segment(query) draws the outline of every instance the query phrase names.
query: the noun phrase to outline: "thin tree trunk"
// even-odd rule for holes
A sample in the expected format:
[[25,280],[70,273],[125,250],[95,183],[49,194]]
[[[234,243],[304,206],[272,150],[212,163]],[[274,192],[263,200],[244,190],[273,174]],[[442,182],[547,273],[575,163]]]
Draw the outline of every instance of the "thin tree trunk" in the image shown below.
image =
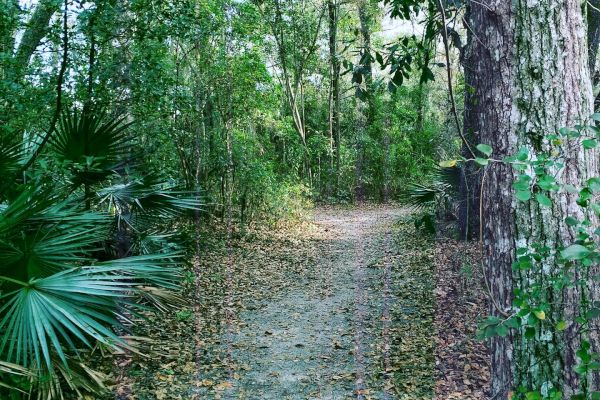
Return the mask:
[[340,168],[340,65],[339,56],[337,50],[337,40],[338,18],[339,7],[334,0],[328,0],[329,47],[331,68],[330,69],[331,79],[329,110],[329,125],[330,141],[332,142],[332,167],[334,163],[333,159],[335,159],[335,189],[336,195],[339,190]]
[[[373,83],[371,62],[370,58],[364,56],[370,51],[371,45],[370,19],[367,1],[359,1],[357,5],[362,43],[361,60],[360,60],[365,87],[366,97],[366,108],[361,99],[357,99],[357,109],[359,121],[357,125],[358,134],[357,143],[357,156],[355,169],[356,173],[356,184],[355,195],[358,202],[363,201],[365,196],[364,179],[364,167],[366,162],[365,157],[364,140],[373,122],[374,108],[373,102],[372,83]],[[358,86],[356,90],[361,90]]]
[[390,161],[389,157],[390,151],[390,137],[388,132],[390,131],[389,126],[389,119],[386,122],[386,128],[383,133],[383,166],[382,164],[383,172],[383,178],[382,187],[381,200],[384,204],[388,203],[390,194],[389,182],[391,181],[390,170]]
[[[588,51],[588,63],[593,84],[595,90],[600,80],[600,74],[596,71],[597,57],[600,44],[600,0],[588,0],[587,15]],[[600,110],[600,92],[597,93],[594,103],[594,110]]]
[[[479,108],[478,120],[481,142],[492,145],[496,160],[515,153],[524,146],[534,158],[550,149],[544,135],[555,133],[560,128],[581,123],[592,111],[592,95],[581,5],[578,0],[539,0],[534,6],[523,0],[512,2],[493,0],[484,5],[471,2],[471,17],[474,34],[489,51],[483,51],[473,61],[477,76]],[[562,193],[551,195],[555,201],[552,209],[541,208],[536,202],[526,203],[515,201],[511,185],[515,177],[511,167],[500,162],[488,167],[483,187],[484,233],[488,277],[496,304],[508,310],[511,306],[513,287],[526,287],[534,276],[524,272],[513,275],[511,265],[517,247],[531,247],[535,242],[553,248],[573,242],[573,233],[564,222],[566,216],[582,216],[574,195]],[[580,380],[573,370],[576,360],[575,352],[581,340],[574,324],[570,324],[560,337],[546,328],[541,328],[539,334],[548,340],[521,341],[522,333],[513,337],[495,339],[492,344],[492,396],[497,399],[506,399],[510,390],[521,385],[539,390],[546,381],[561,388],[564,398],[571,398]],[[569,161],[560,177],[562,183],[576,185],[590,175],[598,175],[598,153],[570,145],[565,148]],[[551,305],[551,318],[571,320],[579,306],[579,293],[574,289],[558,292],[548,288],[546,301]],[[545,267],[550,275],[556,268],[551,260]],[[561,306],[555,305],[559,298],[565,302]]]
[[598,79],[596,75],[596,63],[597,55],[600,43],[600,0],[588,0],[590,5],[587,9],[587,17],[588,49],[588,63],[592,79],[595,85]]

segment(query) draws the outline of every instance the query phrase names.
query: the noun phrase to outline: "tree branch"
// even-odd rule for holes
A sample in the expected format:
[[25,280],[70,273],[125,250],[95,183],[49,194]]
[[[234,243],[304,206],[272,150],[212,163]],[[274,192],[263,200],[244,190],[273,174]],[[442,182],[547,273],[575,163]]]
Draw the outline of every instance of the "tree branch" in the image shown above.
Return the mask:
[[452,76],[450,63],[448,35],[446,25],[446,17],[444,8],[441,0],[438,0],[438,7],[442,17],[442,25],[443,23],[442,35],[445,53],[447,78],[448,80],[448,88],[451,105],[451,110],[457,127],[458,133],[465,146],[473,158],[476,157],[472,149],[463,133],[458,114],[452,84]]
[[26,171],[35,161],[47,143],[55,129],[61,113],[62,103],[62,87],[67,66],[68,60],[68,23],[67,25],[68,17],[67,13],[68,11],[68,0],[64,0],[63,29],[63,54],[57,81],[57,85],[56,89],[57,93],[56,102],[56,106],[54,114],[50,124],[50,127],[43,139],[30,158],[27,163],[23,166],[22,171]]
[[17,65],[21,70],[26,67],[33,53],[41,41],[46,35],[49,29],[49,22],[52,16],[60,7],[60,1],[54,0],[46,0],[40,2],[33,14],[27,23],[28,27],[24,33],[14,57]]

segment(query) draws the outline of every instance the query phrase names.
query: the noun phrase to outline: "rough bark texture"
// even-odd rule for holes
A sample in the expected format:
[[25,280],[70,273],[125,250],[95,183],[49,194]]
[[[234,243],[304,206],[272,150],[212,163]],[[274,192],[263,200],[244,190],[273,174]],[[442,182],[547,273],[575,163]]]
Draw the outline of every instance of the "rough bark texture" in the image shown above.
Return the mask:
[[[471,4],[471,17],[473,33],[483,48],[477,57],[473,57],[472,67],[478,81],[476,90],[478,94],[480,110],[474,123],[480,127],[481,142],[493,146],[495,159],[515,153],[517,136],[512,131],[512,104],[511,83],[513,75],[512,67],[514,56],[512,32],[513,24],[510,2],[495,0],[491,6],[495,11],[474,3]],[[502,308],[510,307],[512,288],[511,266],[513,259],[515,228],[513,219],[514,213],[510,183],[512,176],[512,167],[498,164],[490,168],[484,183],[483,203],[484,215],[484,241],[486,253],[488,274],[492,295]],[[512,386],[512,351],[511,338],[495,338],[492,343],[492,395],[496,395],[498,399],[505,399]],[[498,310],[492,310],[496,315]]]
[[[519,0],[511,2],[496,0],[483,6],[473,2],[471,12],[474,34],[488,50],[475,59],[475,70],[479,76],[477,92],[480,101],[479,124],[482,142],[492,145],[496,160],[515,153],[518,148],[525,146],[533,156],[548,150],[545,135],[554,133],[561,127],[576,125],[586,119],[592,111],[592,96],[581,4],[578,0]],[[532,277],[526,273],[512,276],[511,265],[515,248],[541,243],[553,248],[573,241],[573,233],[563,222],[566,216],[582,216],[574,196],[563,193],[552,196],[555,203],[551,209],[543,209],[535,202],[523,203],[514,201],[511,186],[514,177],[511,167],[496,163],[488,169],[484,183],[484,234],[488,271],[493,295],[501,307],[510,308],[513,283],[518,286],[527,284]],[[492,344],[492,395],[505,400],[512,387],[522,385],[539,390],[545,381],[562,388],[565,398],[570,398],[579,382],[573,368],[576,362],[575,352],[580,342],[574,326],[569,325],[561,338],[542,331],[547,340],[521,342],[515,339],[496,339]],[[565,169],[557,178],[561,183],[578,185],[585,178],[598,173],[597,152],[583,151],[579,145],[569,145],[565,150],[569,157]],[[559,303],[550,313],[559,320],[564,316],[569,320],[577,310],[580,293],[573,289],[561,293],[547,290],[547,302]],[[552,273],[555,267],[550,260],[541,279]]]
[[[488,51],[474,35],[471,26],[475,26],[471,19],[470,6],[467,6],[465,18],[466,23],[467,41],[465,46],[461,48],[461,63],[463,67],[464,83],[465,87],[464,100],[463,129],[464,134],[469,143],[476,144],[481,143],[479,121],[478,117],[481,111],[481,103],[479,88],[486,83],[479,80],[488,78],[476,70],[479,60]],[[461,239],[478,238],[480,222],[479,216],[481,181],[481,168],[470,162],[462,168],[459,191],[460,195],[460,201],[458,211],[458,220]],[[463,143],[462,154],[466,159],[472,157],[468,150]],[[459,42],[454,44],[460,46]]]

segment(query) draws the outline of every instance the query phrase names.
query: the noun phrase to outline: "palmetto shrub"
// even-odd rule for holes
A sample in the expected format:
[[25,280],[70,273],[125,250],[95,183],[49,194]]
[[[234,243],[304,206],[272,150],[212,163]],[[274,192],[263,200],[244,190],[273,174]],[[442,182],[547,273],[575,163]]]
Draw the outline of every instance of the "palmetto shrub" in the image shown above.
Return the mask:
[[182,191],[143,171],[141,159],[135,157],[134,145],[127,133],[128,124],[122,119],[109,119],[98,113],[73,113],[64,114],[42,157],[30,171],[21,171],[28,154],[17,147],[0,147],[0,244],[0,398],[59,398],[101,391],[103,376],[86,363],[86,353],[94,349],[121,351],[132,347],[116,330],[142,309],[166,307],[176,296],[181,254],[171,240],[177,228],[173,224],[188,211],[200,209],[200,201],[191,193]]
[[429,182],[425,184],[415,183],[410,184],[407,189],[401,196],[401,202],[408,206],[420,214],[419,218],[415,221],[418,227],[422,226],[433,233],[436,229],[435,220],[447,219],[454,214],[454,204],[457,196],[460,177],[460,170],[457,168],[444,168],[438,167],[431,173]]

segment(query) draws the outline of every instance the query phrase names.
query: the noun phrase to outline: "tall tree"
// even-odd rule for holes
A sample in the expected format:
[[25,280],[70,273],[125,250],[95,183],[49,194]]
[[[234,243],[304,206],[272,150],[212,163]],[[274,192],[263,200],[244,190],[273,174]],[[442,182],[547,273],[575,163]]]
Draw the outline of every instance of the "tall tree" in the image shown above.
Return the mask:
[[356,92],[358,97],[357,106],[357,116],[358,120],[357,129],[357,153],[355,169],[356,173],[356,185],[355,196],[358,202],[364,200],[365,190],[365,184],[364,179],[366,163],[365,144],[369,131],[372,127],[374,121],[375,109],[375,102],[373,82],[371,43],[372,17],[371,5],[368,0],[359,0],[356,5],[358,14],[360,35],[360,47],[358,68],[360,73],[354,75],[360,79],[356,80]]
[[[481,111],[482,103],[479,99],[481,95],[479,88],[486,85],[482,80],[488,77],[479,74],[476,69],[479,59],[487,50],[474,34],[470,27],[473,23],[471,16],[471,6],[467,3],[464,20],[467,42],[463,47],[460,43],[460,36],[455,32],[451,35],[455,47],[460,50],[460,60],[463,68],[464,84],[464,102],[463,125],[462,129],[468,142],[477,144],[481,141],[478,115]],[[461,168],[459,215],[458,214],[460,237],[466,239],[479,236],[480,212],[481,168],[473,163],[468,163]],[[470,149],[463,143],[461,151],[464,157],[471,158]]]
[[[367,160],[366,143],[370,140],[369,136],[376,130],[375,121],[376,110],[375,103],[375,88],[373,84],[373,61],[371,39],[373,24],[374,7],[369,0],[359,0],[356,4],[358,16],[360,36],[360,44],[359,61],[357,66],[358,70],[354,75],[356,84],[356,93],[358,97],[357,106],[357,113],[358,123],[357,129],[356,180],[356,186],[355,195],[358,202],[364,200],[365,192],[365,183],[366,169],[369,163],[373,162],[375,168],[379,171],[382,168],[376,160]],[[380,184],[381,178],[375,176],[375,180]]]
[[340,135],[340,58],[337,47],[338,43],[337,35],[338,31],[339,5],[336,0],[328,0],[327,4],[328,10],[328,35],[330,62],[330,81],[329,104],[329,130],[332,159],[332,165],[335,158],[335,187],[337,192],[339,188],[340,170],[340,149],[341,151]]
[[[494,148],[494,158],[501,159],[523,149],[534,159],[550,149],[550,144],[544,135],[556,133],[559,128],[581,124],[591,113],[593,103],[581,3],[577,0],[542,0],[533,2],[512,2],[493,0],[485,3],[471,2],[472,33],[485,49],[472,59],[477,75],[477,89],[480,108],[477,117],[481,140]],[[488,167],[483,185],[484,236],[487,259],[487,272],[496,313],[511,309],[513,289],[525,286],[532,277],[528,272],[513,273],[511,266],[517,247],[530,247],[537,243],[553,248],[570,243],[574,232],[564,223],[566,216],[583,217],[575,205],[576,195],[563,192],[548,195],[555,199],[553,208],[543,208],[541,204],[514,201],[511,185],[515,179],[511,167],[500,162]],[[532,341],[517,340],[521,335],[494,339],[492,346],[492,389],[494,398],[508,399],[511,388],[521,386],[541,388],[550,384],[562,389],[564,398],[572,398],[580,379],[573,369],[581,335],[575,323],[569,323],[561,336],[545,330],[539,333],[548,340]],[[598,154],[595,150],[585,152],[578,146],[562,145],[568,162],[561,177],[565,183],[575,185],[598,172]],[[559,292],[551,287],[545,293],[552,315],[573,317],[578,308],[578,294],[574,288]],[[552,260],[543,269],[551,275],[556,267]]]
[[292,115],[294,127],[305,147],[306,147],[306,127],[303,109],[302,98],[303,79],[310,59],[318,48],[317,42],[323,18],[323,10],[318,5],[308,6],[307,3],[294,0],[273,0],[271,4],[263,3],[261,9],[264,16],[268,19],[277,49],[278,66],[281,71],[281,79],[289,109]]

